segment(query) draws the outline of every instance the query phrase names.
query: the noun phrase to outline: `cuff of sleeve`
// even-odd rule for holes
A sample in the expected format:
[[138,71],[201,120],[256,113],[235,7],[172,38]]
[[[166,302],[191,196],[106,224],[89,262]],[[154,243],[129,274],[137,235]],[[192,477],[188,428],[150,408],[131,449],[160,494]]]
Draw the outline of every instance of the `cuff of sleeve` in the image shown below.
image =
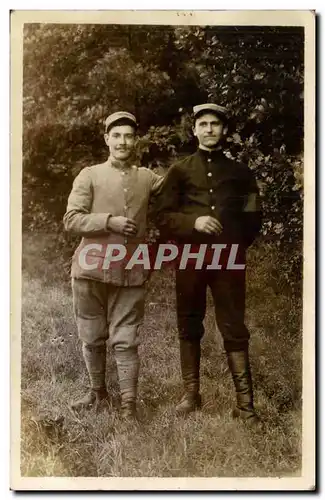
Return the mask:
[[184,234],[185,236],[190,235],[193,233],[196,219],[197,219],[197,215],[186,215],[184,219]]

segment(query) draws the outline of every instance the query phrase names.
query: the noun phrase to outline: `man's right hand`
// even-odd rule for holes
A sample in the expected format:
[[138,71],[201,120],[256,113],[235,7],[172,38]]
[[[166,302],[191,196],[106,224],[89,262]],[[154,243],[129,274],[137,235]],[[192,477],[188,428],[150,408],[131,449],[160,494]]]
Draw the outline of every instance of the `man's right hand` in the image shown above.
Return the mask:
[[136,235],[137,231],[137,227],[136,222],[132,219],[122,216],[112,216],[110,217],[109,217],[107,225],[110,230],[114,232],[128,236]]
[[215,234],[219,235],[222,231],[223,228],[221,224],[216,218],[209,216],[201,216],[196,219],[194,227],[198,232],[200,232],[208,234]]

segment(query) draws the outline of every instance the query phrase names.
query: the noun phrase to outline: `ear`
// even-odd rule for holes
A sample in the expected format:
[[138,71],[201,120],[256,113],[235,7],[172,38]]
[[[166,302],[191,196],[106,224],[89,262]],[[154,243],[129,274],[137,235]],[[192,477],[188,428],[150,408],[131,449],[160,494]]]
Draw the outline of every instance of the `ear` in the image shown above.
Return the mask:
[[195,125],[193,126],[192,127],[192,131],[194,136],[196,137],[197,136],[196,129]]
[[109,145],[108,142],[109,135],[106,133],[104,135],[105,144],[108,146]]
[[228,132],[228,125],[225,125],[223,128],[223,135],[226,135]]

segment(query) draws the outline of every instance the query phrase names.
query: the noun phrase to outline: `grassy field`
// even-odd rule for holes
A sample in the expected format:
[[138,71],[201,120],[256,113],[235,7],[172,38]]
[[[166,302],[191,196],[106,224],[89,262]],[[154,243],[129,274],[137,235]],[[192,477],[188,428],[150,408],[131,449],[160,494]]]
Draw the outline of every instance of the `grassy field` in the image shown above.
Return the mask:
[[272,259],[261,250],[251,250],[249,254],[247,302],[247,324],[251,332],[251,356],[257,409],[266,423],[263,429],[252,430],[230,418],[234,399],[233,386],[222,349],[221,338],[215,327],[210,296],[207,316],[205,321],[206,331],[202,346],[202,394],[204,404],[202,410],[186,419],[174,416],[174,406],[182,392],[180,377],[173,276],[168,272],[156,272],[148,285],[145,320],[142,330],[141,363],[138,406],[140,417],[140,424],[127,424],[119,419],[116,407],[117,383],[114,362],[109,353],[107,378],[112,397],[112,403],[96,415],[93,410],[75,416],[69,410],[69,401],[83,394],[88,381],[85,371],[73,316],[69,276],[62,267],[62,261],[44,249],[44,238],[25,236],[23,253],[21,428],[21,472],[23,476],[85,476],[206,477],[299,476],[301,467],[301,357],[300,306],[292,298],[271,286]]

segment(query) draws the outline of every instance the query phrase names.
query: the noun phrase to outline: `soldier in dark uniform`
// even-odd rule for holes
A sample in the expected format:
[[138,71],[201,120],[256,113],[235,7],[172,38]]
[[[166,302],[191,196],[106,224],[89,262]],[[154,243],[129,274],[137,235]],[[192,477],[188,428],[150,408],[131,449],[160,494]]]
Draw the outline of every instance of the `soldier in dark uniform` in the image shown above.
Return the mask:
[[[227,158],[222,151],[222,142],[226,135],[228,121],[226,108],[213,104],[204,104],[193,107],[194,117],[193,132],[199,143],[198,151],[173,165],[166,175],[157,209],[157,220],[162,236],[177,241],[179,245],[186,244],[238,244],[237,262],[245,263],[245,252],[260,231],[261,217],[259,207],[257,186],[251,170],[246,166]],[[244,323],[245,303],[245,270],[240,271],[212,269],[196,269],[192,266],[185,269],[176,269],[176,289],[181,368],[185,391],[182,399],[176,409],[179,414],[186,414],[201,407],[201,398],[199,390],[200,354],[200,342],[204,332],[203,322],[206,310],[206,290],[210,287],[214,303],[216,322],[223,338],[224,347],[235,387],[237,398],[237,403],[232,416],[257,421],[253,400],[252,381],[249,358],[249,333]]]

